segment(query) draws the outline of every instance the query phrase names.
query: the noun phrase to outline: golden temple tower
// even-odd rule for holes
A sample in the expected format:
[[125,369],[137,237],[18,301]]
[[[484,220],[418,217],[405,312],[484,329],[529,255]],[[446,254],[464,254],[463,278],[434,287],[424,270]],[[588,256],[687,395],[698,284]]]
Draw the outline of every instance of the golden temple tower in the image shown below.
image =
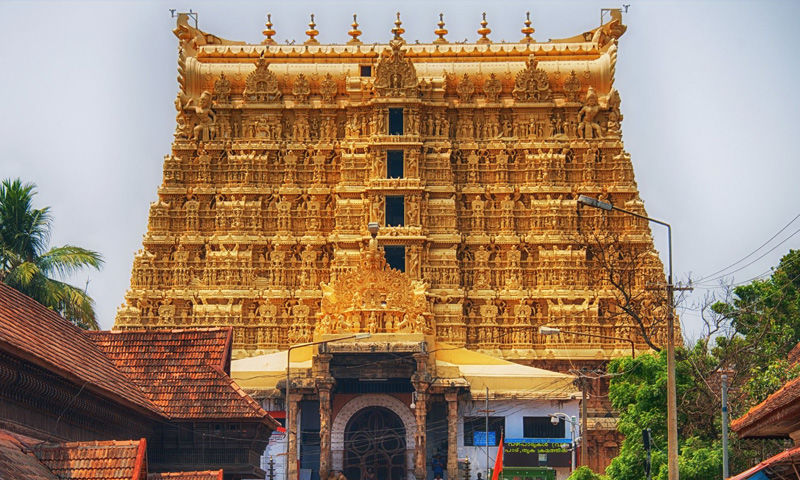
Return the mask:
[[[421,286],[430,314],[425,327],[437,340],[525,363],[556,365],[568,361],[601,361],[630,352],[630,343],[647,350],[640,332],[655,325],[659,308],[648,308],[648,292],[664,282],[663,268],[654,250],[649,228],[642,220],[578,207],[578,194],[592,195],[644,215],[630,159],[621,142],[620,96],[613,87],[618,38],[626,31],[616,10],[610,22],[573,38],[536,42],[529,18],[519,43],[493,43],[483,21],[478,44],[448,44],[442,20],[431,44],[405,44],[399,16],[388,45],[362,45],[355,20],[350,40],[338,45],[319,44],[313,19],[303,45],[276,45],[270,20],[261,45],[229,41],[198,30],[180,16],[175,33],[179,40],[177,124],[171,152],[164,160],[162,185],[152,206],[143,247],[135,256],[130,289],[116,317],[116,329],[233,326],[236,357],[275,351],[325,332],[318,321],[324,286],[358,266],[369,239],[368,223],[379,224],[377,240],[390,264]],[[639,321],[629,317],[607,268],[590,247],[593,241],[615,246],[617,254],[636,257],[628,293],[641,296]],[[542,325],[577,333],[548,338],[539,334]],[[653,328],[653,338],[663,339],[663,329]]]

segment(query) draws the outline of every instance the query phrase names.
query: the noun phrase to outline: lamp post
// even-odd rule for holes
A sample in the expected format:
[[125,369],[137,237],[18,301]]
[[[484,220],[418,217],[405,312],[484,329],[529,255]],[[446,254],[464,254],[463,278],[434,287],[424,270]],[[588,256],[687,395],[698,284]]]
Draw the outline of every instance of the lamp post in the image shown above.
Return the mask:
[[554,327],[541,326],[539,329],[539,333],[543,335],[557,335],[562,333],[575,335],[592,337],[615,340],[625,341],[631,343],[631,353],[633,358],[635,358],[635,344],[632,340],[628,338],[609,336],[604,335],[581,332],[569,331]]
[[667,326],[667,411],[668,437],[668,480],[679,480],[678,459],[678,437],[677,428],[675,358],[674,335],[674,291],[672,265],[672,241],[670,224],[627,210],[617,207],[613,204],[580,194],[577,200],[579,204],[608,211],[614,210],[667,227],[668,237],[668,261],[667,296],[668,303]]
[[570,423],[571,431],[571,442],[572,446],[571,451],[571,472],[574,472],[576,465],[576,439],[577,441],[576,429],[578,426],[577,419],[573,416],[568,416],[567,414],[558,412],[549,415],[553,424],[557,425],[562,417],[566,422]]
[[290,345],[287,351],[286,383],[285,394],[285,403],[284,407],[286,412],[286,421],[287,445],[285,473],[285,479],[289,480],[289,463],[290,457],[289,453],[290,445],[290,440],[293,425],[288,416],[289,409],[291,380],[290,367],[290,356],[293,349],[309,346],[324,344],[346,340],[355,339],[362,339],[370,337],[371,333],[358,333],[356,334],[326,340]]

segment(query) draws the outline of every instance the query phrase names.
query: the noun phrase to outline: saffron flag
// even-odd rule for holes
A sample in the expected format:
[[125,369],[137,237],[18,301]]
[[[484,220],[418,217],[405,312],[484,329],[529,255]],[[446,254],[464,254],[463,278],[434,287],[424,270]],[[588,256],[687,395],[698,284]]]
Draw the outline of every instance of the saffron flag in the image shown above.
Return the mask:
[[499,475],[503,468],[503,443],[504,441],[502,433],[501,435],[500,441],[498,445],[498,450],[496,456],[495,464],[493,469],[492,480],[499,480]]

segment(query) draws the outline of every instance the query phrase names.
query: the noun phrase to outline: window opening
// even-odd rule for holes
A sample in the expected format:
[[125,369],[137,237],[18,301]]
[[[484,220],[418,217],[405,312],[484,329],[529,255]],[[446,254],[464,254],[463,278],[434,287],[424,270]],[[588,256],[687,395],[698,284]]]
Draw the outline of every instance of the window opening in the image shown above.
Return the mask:
[[401,245],[388,245],[384,247],[384,251],[386,260],[389,267],[405,273],[405,246]]
[[404,196],[387,196],[385,200],[385,222],[386,226],[404,226]]
[[487,446],[496,446],[500,439],[501,435],[505,428],[505,417],[501,417],[489,416],[489,425],[488,436],[486,430],[486,417],[481,416],[479,417],[464,417],[464,446]]
[[403,178],[404,174],[404,152],[401,150],[389,150],[387,153],[387,178]]
[[523,438],[566,438],[566,430],[565,421],[562,417],[557,424],[553,424],[551,419],[548,415],[547,417],[523,417]]
[[389,108],[389,135],[403,135],[403,108]]
[[360,66],[360,76],[363,77],[371,77],[372,73],[372,67],[369,65],[364,65]]

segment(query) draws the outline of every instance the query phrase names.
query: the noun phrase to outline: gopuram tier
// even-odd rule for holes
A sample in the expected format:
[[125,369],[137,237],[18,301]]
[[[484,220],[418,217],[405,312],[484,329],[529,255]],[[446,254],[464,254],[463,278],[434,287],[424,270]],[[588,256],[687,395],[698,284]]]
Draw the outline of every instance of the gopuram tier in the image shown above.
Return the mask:
[[[617,10],[609,23],[573,38],[536,42],[529,26],[518,43],[493,43],[485,26],[477,43],[449,43],[441,25],[438,39],[428,44],[406,44],[399,17],[388,44],[362,44],[356,26],[347,44],[321,45],[312,26],[303,45],[277,45],[270,23],[261,44],[228,41],[195,28],[181,15],[175,33],[179,40],[177,113],[174,143],[163,164],[163,182],[151,210],[142,249],[135,255],[130,288],[116,316],[115,329],[234,326],[234,357],[271,353],[331,332],[390,330],[360,317],[358,326],[337,324],[322,314],[325,286],[359,268],[370,240],[369,222],[378,223],[377,243],[391,267],[406,273],[425,306],[414,304],[425,315],[395,317],[390,329],[400,330],[399,321],[423,323],[418,327],[438,341],[525,363],[583,360],[604,361],[637,350],[648,350],[635,320],[625,314],[607,270],[588,245],[598,238],[613,238],[618,253],[638,257],[630,292],[645,299],[665,280],[646,220],[578,206],[578,195],[594,196],[644,216],[645,211],[621,137],[620,94],[613,88],[618,39],[626,31]],[[643,326],[657,325],[664,309],[642,309]],[[545,336],[538,332],[543,325],[575,333]],[[667,332],[653,327],[653,339],[662,345]]]

